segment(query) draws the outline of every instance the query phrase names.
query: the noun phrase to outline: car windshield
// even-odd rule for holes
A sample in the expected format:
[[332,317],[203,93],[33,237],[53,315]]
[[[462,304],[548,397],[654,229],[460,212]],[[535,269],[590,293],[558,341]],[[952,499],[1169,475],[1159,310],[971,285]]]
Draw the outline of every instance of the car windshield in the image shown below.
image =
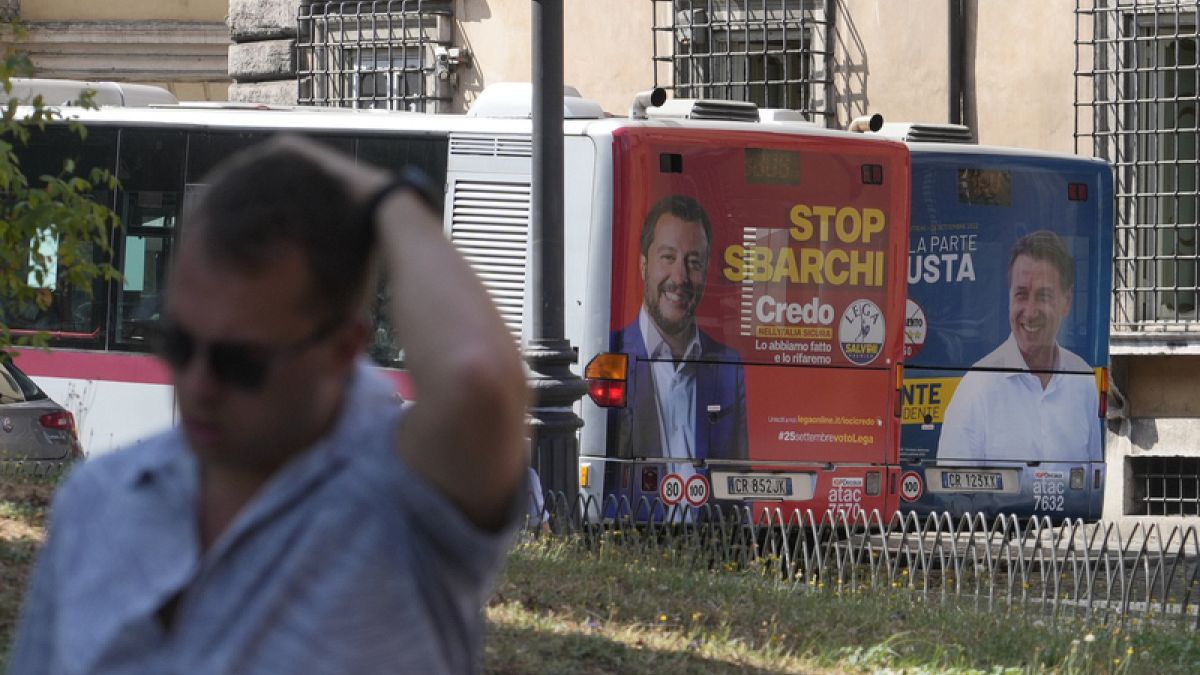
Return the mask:
[[29,401],[43,399],[47,397],[45,393],[24,373],[14,365],[10,359],[0,360],[0,402]]

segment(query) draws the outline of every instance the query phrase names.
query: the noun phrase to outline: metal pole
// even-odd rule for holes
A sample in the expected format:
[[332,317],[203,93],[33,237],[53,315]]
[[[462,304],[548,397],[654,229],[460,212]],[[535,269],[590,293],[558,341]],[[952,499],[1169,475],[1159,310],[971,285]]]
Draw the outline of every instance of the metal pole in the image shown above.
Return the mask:
[[550,493],[563,493],[570,508],[578,496],[578,445],[575,433],[583,424],[571,407],[585,392],[586,384],[569,369],[576,355],[564,337],[564,264],[563,33],[563,0],[532,0],[532,77],[533,81],[532,134],[532,204],[529,247],[530,338],[524,354],[531,369],[530,384],[535,396],[530,412],[532,465],[538,472],[550,506]]
[[962,66],[963,58],[963,9],[960,0],[948,0],[948,27],[947,31],[948,41],[948,123],[953,124],[963,124],[962,106],[963,80]]

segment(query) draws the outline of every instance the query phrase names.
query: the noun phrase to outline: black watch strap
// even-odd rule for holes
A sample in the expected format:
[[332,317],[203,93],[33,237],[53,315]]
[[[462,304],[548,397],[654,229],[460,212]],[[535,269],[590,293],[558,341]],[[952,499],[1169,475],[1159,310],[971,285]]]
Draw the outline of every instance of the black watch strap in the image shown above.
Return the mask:
[[384,199],[394,191],[401,189],[410,189],[434,211],[440,215],[443,207],[442,199],[443,191],[437,188],[425,173],[416,167],[410,165],[404,167],[398,172],[394,174],[388,182],[375,191],[365,203],[361,211],[363,221],[369,226],[373,226],[379,208]]

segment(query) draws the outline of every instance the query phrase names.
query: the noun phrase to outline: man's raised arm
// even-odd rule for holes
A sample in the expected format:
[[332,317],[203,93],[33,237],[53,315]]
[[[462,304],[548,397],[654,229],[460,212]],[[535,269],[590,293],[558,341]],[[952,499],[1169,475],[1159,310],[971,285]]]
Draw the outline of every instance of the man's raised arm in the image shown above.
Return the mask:
[[401,456],[417,471],[443,491],[475,524],[489,529],[501,526],[528,466],[524,429],[527,395],[524,372],[515,343],[479,280],[443,234],[441,218],[412,190],[399,190],[382,198],[374,218],[391,285],[392,320],[416,390],[416,403],[403,420],[398,437]]
[[502,526],[526,473],[528,462],[524,426],[528,395],[522,363],[514,341],[480,281],[443,234],[441,217],[414,189],[392,185],[393,176],[302,139],[284,137],[275,142],[313,156],[350,190],[360,208],[374,207],[370,215],[377,233],[377,243],[391,283],[391,319],[416,391],[416,402],[404,417],[397,434],[397,450],[410,467],[450,498],[473,523],[488,530]]

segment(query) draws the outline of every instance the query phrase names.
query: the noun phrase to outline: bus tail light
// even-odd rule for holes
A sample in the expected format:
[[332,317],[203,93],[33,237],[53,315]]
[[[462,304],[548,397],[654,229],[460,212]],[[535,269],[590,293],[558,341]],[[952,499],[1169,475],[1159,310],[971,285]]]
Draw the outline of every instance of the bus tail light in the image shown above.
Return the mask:
[[1101,480],[1102,472],[1100,468],[1095,468],[1093,476],[1094,477],[1093,484],[1093,489],[1099,489],[1101,486]]
[[584,375],[588,385],[588,395],[599,407],[626,407],[627,391],[628,355],[621,353],[599,353],[586,366]]
[[54,430],[67,431],[74,437],[76,433],[74,417],[72,413],[64,410],[43,415],[39,417],[39,422],[43,427]]
[[590,487],[590,471],[591,467],[590,464],[582,463],[579,467],[579,488],[586,488]]
[[1085,470],[1081,467],[1077,467],[1070,470],[1070,488],[1073,490],[1082,490],[1085,486]]
[[1098,417],[1104,420],[1107,416],[1108,399],[1109,385],[1109,374],[1107,368],[1102,367],[1094,369],[1099,396]]
[[896,365],[896,395],[894,407],[894,416],[898,418],[902,417],[903,411],[904,377],[904,367],[901,365]]

